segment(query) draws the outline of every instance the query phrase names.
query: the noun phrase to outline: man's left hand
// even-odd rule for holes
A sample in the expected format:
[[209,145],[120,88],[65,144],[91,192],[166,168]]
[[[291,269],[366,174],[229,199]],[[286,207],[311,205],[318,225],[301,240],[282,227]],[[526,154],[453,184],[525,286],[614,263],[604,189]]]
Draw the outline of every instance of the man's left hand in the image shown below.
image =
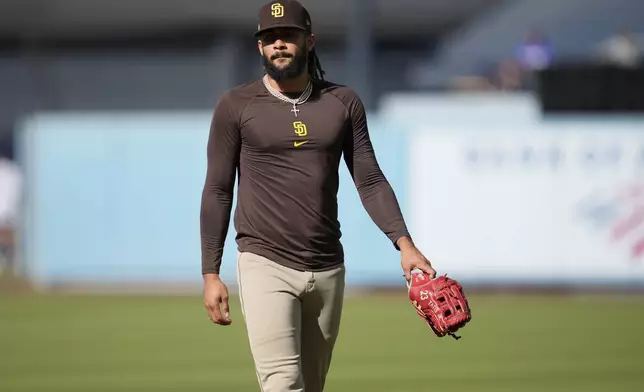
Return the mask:
[[432,268],[431,264],[414,244],[410,238],[405,236],[401,238],[396,242],[401,252],[401,266],[407,281],[411,281],[411,271],[418,269],[426,273],[433,280],[436,276],[436,271]]

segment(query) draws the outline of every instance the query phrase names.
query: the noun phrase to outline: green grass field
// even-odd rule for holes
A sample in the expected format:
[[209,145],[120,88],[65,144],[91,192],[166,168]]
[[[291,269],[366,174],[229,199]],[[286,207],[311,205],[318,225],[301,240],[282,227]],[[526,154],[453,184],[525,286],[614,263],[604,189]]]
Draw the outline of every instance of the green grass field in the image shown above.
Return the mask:
[[[474,319],[463,332],[463,340],[437,339],[415,313],[404,296],[375,295],[347,298],[341,332],[326,390],[330,392],[448,391],[452,392],[555,391],[613,392],[644,391],[644,298],[621,296],[587,296],[583,297],[470,295]],[[237,302],[233,304],[233,326],[224,328],[211,325],[198,297],[41,296],[0,297],[0,391],[77,391],[90,392],[113,391],[259,391]]]

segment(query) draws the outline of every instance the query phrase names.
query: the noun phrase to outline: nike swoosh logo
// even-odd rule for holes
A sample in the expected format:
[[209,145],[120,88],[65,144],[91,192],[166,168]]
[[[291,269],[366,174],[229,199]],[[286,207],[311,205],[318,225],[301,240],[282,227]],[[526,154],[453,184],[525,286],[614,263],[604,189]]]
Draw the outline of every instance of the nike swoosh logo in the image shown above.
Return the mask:
[[294,147],[298,147],[304,144],[308,143],[308,141],[304,141],[298,142],[296,141],[293,143]]

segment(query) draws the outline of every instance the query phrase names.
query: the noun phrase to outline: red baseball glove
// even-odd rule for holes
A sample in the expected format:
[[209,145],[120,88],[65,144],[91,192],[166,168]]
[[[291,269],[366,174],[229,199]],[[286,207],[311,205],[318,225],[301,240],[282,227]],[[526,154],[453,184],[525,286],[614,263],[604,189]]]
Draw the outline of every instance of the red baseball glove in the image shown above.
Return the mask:
[[449,335],[456,339],[461,339],[454,333],[466,325],[471,319],[471,311],[462,287],[456,280],[449,278],[445,275],[432,279],[424,272],[413,272],[411,282],[407,282],[409,299],[412,303],[420,317],[424,319],[428,325],[438,337]]

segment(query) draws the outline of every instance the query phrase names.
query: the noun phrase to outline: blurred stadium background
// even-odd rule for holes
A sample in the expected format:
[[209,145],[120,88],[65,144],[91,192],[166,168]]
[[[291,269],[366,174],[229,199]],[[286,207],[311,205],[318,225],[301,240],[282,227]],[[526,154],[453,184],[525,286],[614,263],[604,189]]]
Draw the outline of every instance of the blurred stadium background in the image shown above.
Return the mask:
[[[644,84],[644,0],[397,0],[301,0],[312,14],[320,58],[328,79],[355,88],[368,106],[370,130],[381,166],[396,191],[416,241],[438,270],[463,282],[472,302],[473,320],[458,343],[434,338],[408,305],[397,253],[369,219],[343,166],[339,199],[349,287],[343,329],[330,376],[329,391],[415,391],[422,389],[462,391],[644,391]],[[131,0],[0,0],[0,391],[258,391],[236,301],[231,329],[215,328],[208,321],[200,301],[199,205],[205,170],[205,145],[212,110],[221,92],[262,75],[253,33],[261,0]],[[222,276],[235,290],[235,247],[232,227],[224,256]]]

